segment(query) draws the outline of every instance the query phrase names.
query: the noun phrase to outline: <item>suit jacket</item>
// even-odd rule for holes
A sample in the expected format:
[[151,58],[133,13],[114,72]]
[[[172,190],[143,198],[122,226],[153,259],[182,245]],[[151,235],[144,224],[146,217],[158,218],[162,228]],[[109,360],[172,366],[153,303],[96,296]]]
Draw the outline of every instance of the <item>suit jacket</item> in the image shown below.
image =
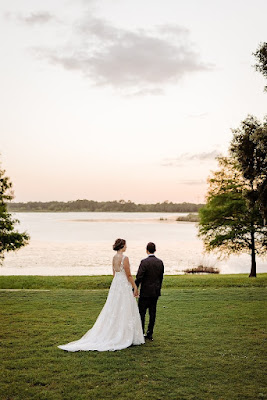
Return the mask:
[[142,260],[139,267],[136,277],[135,284],[136,282],[137,287],[141,284],[140,297],[157,297],[161,295],[161,289],[164,271],[164,265],[162,261],[153,255],[151,255]]

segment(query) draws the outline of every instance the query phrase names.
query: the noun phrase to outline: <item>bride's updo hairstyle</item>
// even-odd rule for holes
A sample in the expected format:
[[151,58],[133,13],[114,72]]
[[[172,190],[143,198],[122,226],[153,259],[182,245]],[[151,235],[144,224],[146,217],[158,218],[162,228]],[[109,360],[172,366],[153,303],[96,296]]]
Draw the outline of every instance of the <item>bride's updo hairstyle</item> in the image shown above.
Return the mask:
[[117,238],[113,246],[113,250],[116,251],[117,251],[121,249],[125,246],[126,242],[124,239],[119,238],[118,240]]

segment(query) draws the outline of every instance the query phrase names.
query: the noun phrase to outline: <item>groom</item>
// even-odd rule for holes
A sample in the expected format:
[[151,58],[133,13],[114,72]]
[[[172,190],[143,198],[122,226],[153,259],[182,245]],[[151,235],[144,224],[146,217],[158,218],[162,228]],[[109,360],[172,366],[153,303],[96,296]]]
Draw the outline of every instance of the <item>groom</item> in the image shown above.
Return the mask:
[[147,251],[148,257],[142,260],[137,273],[135,282],[138,288],[141,282],[141,287],[139,300],[138,304],[140,316],[141,317],[143,332],[144,332],[145,321],[145,317],[147,309],[149,310],[149,322],[147,332],[144,337],[152,341],[153,339],[153,331],[155,322],[156,314],[156,307],[158,298],[161,294],[161,289],[164,271],[164,267],[163,262],[154,255],[156,248],[155,243],[149,242],[146,249]]

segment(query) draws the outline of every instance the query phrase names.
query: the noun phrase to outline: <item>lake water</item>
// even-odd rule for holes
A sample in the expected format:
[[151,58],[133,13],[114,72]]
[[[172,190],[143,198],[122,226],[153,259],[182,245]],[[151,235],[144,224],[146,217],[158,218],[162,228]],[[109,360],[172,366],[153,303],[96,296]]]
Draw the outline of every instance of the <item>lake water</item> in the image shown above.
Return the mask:
[[[3,265],[0,269],[1,275],[94,275],[111,274],[111,261],[114,254],[112,246],[116,238],[121,237],[126,239],[128,248],[126,253],[129,257],[132,273],[136,273],[141,259],[147,256],[145,250],[147,242],[152,241],[156,243],[157,249],[156,255],[164,261],[166,274],[181,274],[185,268],[195,267],[201,264],[218,267],[222,273],[250,273],[250,256],[246,254],[239,256],[231,256],[228,260],[219,261],[215,255],[207,255],[203,253],[202,241],[197,237],[197,228],[195,223],[179,222],[174,221],[178,215],[187,215],[180,213],[105,213],[77,212],[75,213],[14,213],[14,216],[20,220],[19,231],[26,230],[31,236],[30,244],[14,253],[7,254]],[[257,272],[267,272],[267,265],[266,260],[257,258]]]

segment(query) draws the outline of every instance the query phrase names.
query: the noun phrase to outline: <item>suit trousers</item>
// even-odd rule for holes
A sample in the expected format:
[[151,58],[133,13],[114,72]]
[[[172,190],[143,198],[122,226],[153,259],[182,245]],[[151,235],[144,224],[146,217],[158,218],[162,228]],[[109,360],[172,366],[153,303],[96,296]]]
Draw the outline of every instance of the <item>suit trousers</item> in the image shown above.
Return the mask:
[[158,299],[158,297],[140,297],[139,299],[138,306],[142,324],[143,332],[145,332],[145,317],[147,309],[149,310],[149,322],[147,332],[147,336],[152,336],[153,334],[154,327],[156,316],[156,307]]

